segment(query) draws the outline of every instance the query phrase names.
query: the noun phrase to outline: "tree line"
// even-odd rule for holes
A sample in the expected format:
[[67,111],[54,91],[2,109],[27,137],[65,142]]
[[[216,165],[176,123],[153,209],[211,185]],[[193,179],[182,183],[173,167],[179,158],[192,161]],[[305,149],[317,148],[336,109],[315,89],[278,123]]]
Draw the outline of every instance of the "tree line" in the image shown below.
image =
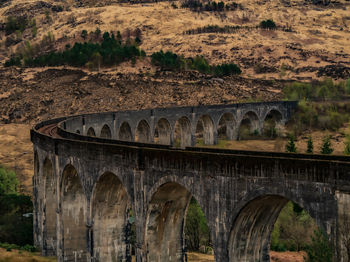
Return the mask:
[[[101,31],[97,30],[89,34],[85,29],[81,33],[81,38],[85,40],[89,37],[89,41],[80,42],[76,42],[72,48],[68,43],[63,51],[50,51],[44,54],[40,54],[40,49],[44,49],[48,47],[53,47],[54,37],[50,33],[38,44],[32,46],[28,41],[24,46],[19,53],[5,62],[5,67],[16,66],[36,67],[70,65],[68,66],[81,67],[86,66],[90,69],[98,69],[102,66],[110,66],[117,65],[123,62],[128,61],[136,62],[136,59],[141,58],[146,56],[145,51],[140,48],[141,38],[140,34],[136,32],[136,37],[132,40],[128,37],[124,42],[119,31],[117,34],[106,32],[102,35],[102,41],[98,42]],[[195,70],[207,74],[211,74],[220,77],[231,75],[240,74],[241,70],[237,65],[233,63],[214,65],[210,65],[204,57],[200,56],[186,58],[169,51],[165,52],[161,51],[155,52],[151,55],[151,62],[153,66],[158,66],[163,70],[173,70],[177,71],[190,70]]]
[[202,73],[215,75],[219,77],[231,75],[237,75],[241,73],[241,69],[235,64],[231,63],[227,64],[213,65],[209,65],[208,61],[204,57],[200,56],[193,57],[187,58],[183,57],[169,51],[165,52],[161,51],[153,53],[151,56],[151,60],[153,65],[160,66],[164,70],[174,70],[181,71],[190,69],[198,71]]
[[145,52],[138,47],[137,41],[130,41],[122,42],[121,38],[112,34],[105,32],[103,35],[103,39],[101,43],[86,42],[82,43],[75,43],[72,48],[68,44],[63,52],[56,51],[52,51],[46,54],[35,56],[20,56],[13,57],[5,63],[5,66],[17,65],[18,66],[22,65],[22,59],[24,66],[33,67],[53,66],[68,65],[77,67],[81,67],[86,65],[94,67],[118,65],[122,62],[135,59],[146,55]]
[[234,10],[239,9],[237,8],[243,9],[242,5],[234,2],[230,3],[225,3],[222,1],[218,2],[214,1],[207,1],[207,2],[203,4],[202,1],[198,0],[185,0],[181,5],[182,8],[189,8],[190,10],[199,12],[200,11],[221,12],[226,10],[227,11]]
[[188,35],[207,33],[221,33],[230,34],[235,33],[242,30],[246,31],[250,31],[258,29],[273,30],[280,30],[286,32],[293,32],[293,29],[289,26],[278,26],[273,20],[269,19],[267,20],[263,20],[259,25],[253,26],[243,26],[237,25],[231,26],[227,25],[223,26],[213,25],[208,25],[203,27],[199,27],[194,29],[190,29],[183,32],[183,34]]

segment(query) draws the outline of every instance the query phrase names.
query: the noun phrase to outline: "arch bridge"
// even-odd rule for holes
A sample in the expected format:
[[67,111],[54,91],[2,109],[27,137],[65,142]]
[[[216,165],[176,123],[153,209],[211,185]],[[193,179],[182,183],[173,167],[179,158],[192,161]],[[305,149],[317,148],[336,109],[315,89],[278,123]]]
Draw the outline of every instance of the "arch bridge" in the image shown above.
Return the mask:
[[238,139],[240,126],[245,120],[250,128],[262,133],[266,117],[283,126],[296,106],[295,102],[269,102],[218,106],[173,108],[93,114],[49,120],[38,124],[31,129],[31,139],[34,145],[34,242],[41,248],[43,255],[56,255],[59,261],[131,261],[131,225],[135,226],[136,234],[135,253],[137,262],[186,261],[186,248],[184,236],[185,215],[191,197],[195,197],[207,218],[216,261],[238,262],[269,261],[270,236],[279,213],[286,203],[291,200],[303,207],[327,234],[334,249],[334,261],[344,262],[350,260],[350,157],[227,150],[193,147],[198,137],[208,144],[216,144],[220,131],[230,139]]

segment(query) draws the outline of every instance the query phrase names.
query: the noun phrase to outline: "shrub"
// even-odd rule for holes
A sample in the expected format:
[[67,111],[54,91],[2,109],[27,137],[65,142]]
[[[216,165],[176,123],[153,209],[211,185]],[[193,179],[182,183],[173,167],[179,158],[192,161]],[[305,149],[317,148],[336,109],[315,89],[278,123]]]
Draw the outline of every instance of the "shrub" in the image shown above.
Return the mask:
[[210,73],[211,69],[206,59],[202,56],[196,56],[193,60],[192,64],[192,68],[199,71],[199,72],[204,73]]
[[231,75],[241,74],[241,69],[235,64],[232,63],[228,64],[224,64],[218,65],[213,67],[213,72],[215,76],[219,76],[219,77]]
[[85,41],[86,39],[88,34],[87,30],[82,30],[81,35],[81,36]]
[[156,52],[151,55],[151,60],[154,65],[162,67],[164,69],[176,69],[174,70],[180,69],[183,65],[183,59],[174,53],[168,51],[165,53],[161,50],[160,52]]
[[291,153],[296,153],[297,151],[297,149],[295,143],[295,139],[293,135],[290,135],[290,137],[288,143],[286,145],[286,152]]
[[319,229],[314,231],[314,235],[312,238],[312,244],[306,249],[308,257],[307,262],[332,262],[332,258],[333,256],[331,247],[326,234],[325,232]]
[[24,16],[17,16],[19,17],[12,16],[8,16],[5,23],[5,30],[6,34],[10,34],[16,32],[16,31],[23,32],[27,27],[29,23],[28,19]]
[[330,154],[334,151],[333,150],[331,146],[330,136],[328,135],[326,135],[323,139],[323,143],[321,149],[321,154]]
[[4,65],[5,67],[16,66],[21,66],[22,64],[21,65],[21,61],[20,57],[16,56],[17,57],[13,57],[6,61]]
[[276,29],[276,25],[274,21],[270,19],[262,21],[261,20],[260,26],[261,28],[266,29]]
[[306,153],[312,154],[313,152],[313,144],[312,137],[310,136],[307,142],[307,148]]
[[9,194],[15,194],[17,191],[18,181],[16,175],[13,171],[10,171],[0,166],[0,195]]

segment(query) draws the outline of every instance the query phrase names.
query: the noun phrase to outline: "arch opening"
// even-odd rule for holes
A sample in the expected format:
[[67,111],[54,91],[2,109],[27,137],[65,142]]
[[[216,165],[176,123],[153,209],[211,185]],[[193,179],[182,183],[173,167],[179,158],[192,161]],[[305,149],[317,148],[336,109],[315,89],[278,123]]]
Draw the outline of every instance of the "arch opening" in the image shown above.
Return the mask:
[[190,121],[187,117],[183,116],[176,121],[174,132],[174,146],[177,147],[185,148],[187,146],[191,146],[191,125]]
[[[298,205],[284,197],[275,195],[266,195],[255,199],[249,202],[240,212],[235,220],[233,228],[230,235],[229,246],[229,262],[247,261],[251,262],[255,261],[270,262],[270,248],[277,251],[299,251],[311,244],[311,237],[313,233],[317,228],[315,221]],[[303,255],[299,254],[302,260]],[[301,245],[301,241],[305,242]]]
[[100,137],[102,138],[111,139],[112,137],[112,135],[111,130],[107,124],[106,124],[102,127]]
[[138,142],[147,143],[151,142],[151,138],[150,127],[146,120],[141,120],[138,125],[136,130],[135,141]]
[[119,140],[128,141],[132,141],[133,138],[130,125],[127,122],[123,122],[119,129],[119,135],[118,133]]
[[86,210],[87,202],[83,188],[81,184],[79,176],[76,170],[72,165],[69,165],[64,168],[61,190],[62,197],[61,208],[62,212],[63,246],[63,253],[64,261],[72,261],[85,262],[88,258],[87,240],[86,215]]
[[45,255],[50,256],[54,256],[56,253],[57,234],[56,229],[56,219],[57,221],[56,212],[56,185],[53,170],[52,162],[47,158],[44,162],[43,168],[44,184],[44,192],[45,196],[44,199],[45,203],[44,210],[44,224],[45,228],[44,243],[43,242],[44,247]]
[[230,113],[224,113],[221,117],[218,124],[218,139],[223,140],[234,140],[236,137],[237,136],[235,128],[235,121],[233,115]]
[[210,246],[209,228],[207,227],[203,234],[199,227],[198,219],[204,219],[204,223],[207,225],[204,215],[198,204],[187,189],[177,183],[170,182],[160,186],[153,195],[148,207],[145,238],[147,250],[147,261],[153,261],[157,262],[166,261],[186,261],[186,250],[195,251],[200,252],[202,245]]
[[238,133],[237,140],[241,140],[252,139],[256,138],[259,134],[260,133],[259,128],[259,121],[258,117],[256,113],[249,111],[251,112],[246,113],[242,119],[240,123]]
[[171,136],[170,124],[168,120],[164,118],[161,118],[157,123],[154,134],[154,141],[157,143],[161,144],[165,144],[170,145],[171,143],[171,139],[170,134]]
[[112,173],[106,171],[99,179],[94,189],[92,201],[92,205],[93,239],[93,256],[96,261],[104,261],[108,262],[117,261],[131,261],[131,244],[130,240],[131,234],[131,225],[129,222],[129,218],[130,202],[126,191],[120,180]]
[[283,117],[281,113],[279,111],[275,110],[271,110],[266,116],[264,120],[263,131],[263,135],[267,138],[275,138],[280,135],[283,130],[283,123],[282,121]]
[[199,145],[214,145],[215,141],[214,132],[214,124],[211,118],[207,115],[202,115],[199,119],[197,123],[196,130],[196,144]]
[[94,129],[92,128],[94,127],[90,127],[87,132],[87,136],[94,137],[96,137],[96,134]]

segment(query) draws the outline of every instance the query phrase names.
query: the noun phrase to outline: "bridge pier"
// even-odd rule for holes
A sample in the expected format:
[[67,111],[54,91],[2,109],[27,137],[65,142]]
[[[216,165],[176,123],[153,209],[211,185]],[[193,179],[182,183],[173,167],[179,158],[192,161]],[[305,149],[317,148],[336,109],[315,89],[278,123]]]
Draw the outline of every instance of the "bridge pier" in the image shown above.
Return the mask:
[[338,204],[338,210],[337,229],[337,233],[336,244],[337,248],[336,252],[338,260],[336,261],[343,262],[350,261],[350,211],[349,213],[350,207],[350,192],[346,193],[342,192],[336,192],[336,196]]

